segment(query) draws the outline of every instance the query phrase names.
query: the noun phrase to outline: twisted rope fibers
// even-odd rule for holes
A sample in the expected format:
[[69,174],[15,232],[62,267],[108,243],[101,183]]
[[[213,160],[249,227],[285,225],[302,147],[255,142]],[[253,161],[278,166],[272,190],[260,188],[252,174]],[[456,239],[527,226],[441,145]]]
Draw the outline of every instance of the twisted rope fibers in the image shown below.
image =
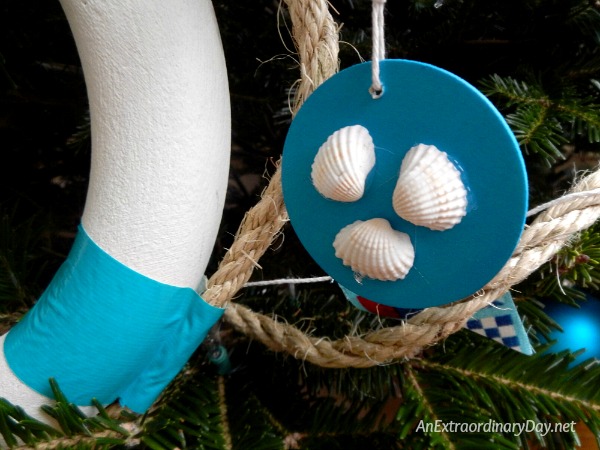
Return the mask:
[[[278,167],[258,203],[248,211],[235,236],[235,240],[212,277],[208,280],[207,289],[202,296],[209,303],[219,307],[230,303],[223,318],[237,330],[262,343],[273,351],[284,352],[323,367],[354,367],[361,368],[390,363],[398,359],[415,357],[424,349],[457,332],[474,313],[491,303],[527,277],[555,255],[577,233],[593,225],[600,215],[600,169],[579,181],[570,191],[582,195],[573,195],[569,201],[560,201],[544,211],[525,229],[518,245],[510,259],[497,275],[480,291],[460,302],[448,306],[425,309],[397,326],[379,329],[362,336],[348,336],[339,340],[310,336],[293,326],[230,301],[249,279],[260,258],[269,247],[288,220],[282,193],[280,168]],[[305,99],[325,80],[338,71],[338,52],[337,27],[330,14],[325,0],[285,0],[293,24],[292,32],[300,58],[301,79],[297,89],[293,113],[297,112]]]

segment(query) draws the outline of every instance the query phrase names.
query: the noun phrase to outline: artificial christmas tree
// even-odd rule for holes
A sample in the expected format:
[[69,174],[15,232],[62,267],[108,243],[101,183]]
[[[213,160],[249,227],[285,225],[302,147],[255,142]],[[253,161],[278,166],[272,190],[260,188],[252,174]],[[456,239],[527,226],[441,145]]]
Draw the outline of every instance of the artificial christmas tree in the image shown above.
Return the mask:
[[[498,290],[510,288],[537,352],[529,357],[461,329],[457,309],[434,311],[406,324],[358,310],[346,301],[339,287],[331,283],[296,284],[294,279],[324,275],[295,238],[275,189],[279,176],[270,160],[280,154],[290,117],[284,105],[295,76],[288,69],[295,63],[279,60],[257,64],[255,58],[266,60],[281,51],[280,34],[290,48],[285,24],[291,25],[303,79],[294,91],[297,109],[309,93],[337,70],[337,30],[342,22],[342,43],[339,58],[342,68],[359,62],[355,52],[369,55],[370,2],[339,1],[330,12],[325,1],[289,1],[285,12],[270,1],[234,6],[214,2],[226,50],[232,91],[234,168],[222,229],[208,273],[213,275],[204,299],[217,303],[231,302],[224,322],[210,334],[202,347],[147,414],[140,417],[125,411],[100,408],[100,415],[88,419],[78,414],[60,394],[60,386],[52,386],[59,402],[46,410],[57,419],[60,431],[26,418],[22,411],[3,402],[0,413],[0,430],[7,444],[44,448],[137,446],[155,448],[413,448],[576,448],[577,438],[566,425],[579,421],[597,435],[600,422],[599,369],[592,360],[571,367],[572,352],[543,353],[537,339],[556,326],[541,307],[546,302],[578,303],[583,297],[582,290],[597,290],[598,230],[595,226],[574,234],[570,224],[592,225],[598,214],[597,179],[572,172],[595,168],[599,125],[597,76],[600,69],[597,48],[600,17],[597,4],[584,1],[478,2],[440,1],[389,2],[386,13],[388,56],[431,63],[456,73],[486,93],[505,114],[521,146],[526,161],[532,206],[560,197],[571,184],[580,194],[537,216],[537,224],[553,227],[546,235],[527,241],[514,261],[536,252],[550,259],[517,285],[509,281]],[[36,229],[25,206],[4,193],[2,307],[7,321],[15,320],[37,295],[34,279],[38,273],[41,287],[52,269],[40,270],[40,240],[56,253],[65,245],[61,240],[73,227],[72,216],[59,214]],[[34,154],[38,165],[31,171],[45,188],[58,175],[71,184],[54,192],[60,213],[65,210],[64,200],[86,171],[70,174],[67,163],[39,175],[45,155]],[[16,102],[27,88],[26,75],[10,64],[13,53],[3,49],[6,72],[3,103]],[[235,242],[229,236],[266,182],[252,187],[248,174],[262,174],[266,167],[271,181],[260,205],[247,215]],[[36,193],[30,177],[11,179],[12,191]],[[242,287],[253,268],[255,280],[285,279],[281,284]],[[504,424],[532,424],[522,434]],[[64,146],[51,152],[67,162]],[[547,432],[554,423],[565,425],[561,432]],[[264,27],[266,20],[274,26],[269,34]],[[37,199],[50,195],[40,188]],[[279,239],[269,251],[270,238]],[[564,229],[553,224],[564,219]],[[397,338],[402,329],[407,341]]]

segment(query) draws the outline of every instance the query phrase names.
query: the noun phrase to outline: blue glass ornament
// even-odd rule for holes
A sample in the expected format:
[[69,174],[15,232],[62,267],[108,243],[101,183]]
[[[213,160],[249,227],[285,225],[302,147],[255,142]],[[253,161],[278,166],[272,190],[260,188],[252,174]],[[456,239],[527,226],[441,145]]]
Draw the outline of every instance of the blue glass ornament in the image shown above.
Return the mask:
[[546,305],[545,311],[553,320],[559,324],[563,331],[555,330],[550,335],[550,340],[556,340],[556,343],[550,347],[549,351],[556,352],[567,349],[573,352],[582,349],[586,350],[576,358],[575,362],[578,363],[590,358],[595,358],[600,360],[600,300],[593,296],[587,294],[587,301],[579,302],[579,308],[559,303],[550,303]]

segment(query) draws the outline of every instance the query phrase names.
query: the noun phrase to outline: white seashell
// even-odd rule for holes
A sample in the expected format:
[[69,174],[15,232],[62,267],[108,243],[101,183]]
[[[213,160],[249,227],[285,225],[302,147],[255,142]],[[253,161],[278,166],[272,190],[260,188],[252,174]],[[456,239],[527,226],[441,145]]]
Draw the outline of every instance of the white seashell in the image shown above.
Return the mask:
[[460,172],[448,158],[447,154],[432,145],[419,144],[408,151],[402,162],[399,178],[393,194],[393,208],[399,216],[415,225],[421,226],[440,231],[447,230],[459,223],[466,214],[467,206],[467,191],[462,181]]
[[373,141],[367,129],[359,124],[342,128],[333,133],[319,149],[312,165],[311,179],[318,192],[326,198],[342,202],[351,202],[359,200],[363,195],[367,177],[375,163],[375,153]]
[[394,230],[386,219],[375,218],[365,221],[357,221],[341,229],[336,236],[333,245],[335,249],[335,256],[342,259],[344,265],[348,266],[359,275],[383,281],[394,281],[405,277],[413,265],[415,256],[414,249],[407,234]]

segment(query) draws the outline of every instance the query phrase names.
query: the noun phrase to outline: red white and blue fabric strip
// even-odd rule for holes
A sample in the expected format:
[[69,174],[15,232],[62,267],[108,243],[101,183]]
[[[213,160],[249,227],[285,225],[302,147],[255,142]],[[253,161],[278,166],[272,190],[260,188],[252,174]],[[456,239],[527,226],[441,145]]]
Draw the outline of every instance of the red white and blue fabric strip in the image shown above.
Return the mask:
[[[496,341],[507,347],[530,356],[534,351],[514,302],[510,293],[506,294],[494,301],[491,305],[480,310],[466,323],[465,328]],[[347,299],[359,309],[384,317],[399,319],[404,319],[419,312],[419,309],[407,309],[392,307],[376,303],[365,298],[357,295],[342,286],[340,286]]]

